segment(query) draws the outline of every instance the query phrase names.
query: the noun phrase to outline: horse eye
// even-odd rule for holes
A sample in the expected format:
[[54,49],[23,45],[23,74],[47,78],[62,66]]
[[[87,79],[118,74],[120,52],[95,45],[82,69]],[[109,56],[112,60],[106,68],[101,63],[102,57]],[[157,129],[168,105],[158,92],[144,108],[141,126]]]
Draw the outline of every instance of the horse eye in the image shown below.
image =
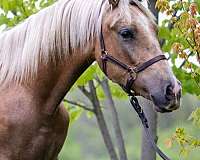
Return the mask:
[[134,39],[134,34],[132,30],[128,29],[123,29],[119,31],[120,36],[125,40],[130,40]]

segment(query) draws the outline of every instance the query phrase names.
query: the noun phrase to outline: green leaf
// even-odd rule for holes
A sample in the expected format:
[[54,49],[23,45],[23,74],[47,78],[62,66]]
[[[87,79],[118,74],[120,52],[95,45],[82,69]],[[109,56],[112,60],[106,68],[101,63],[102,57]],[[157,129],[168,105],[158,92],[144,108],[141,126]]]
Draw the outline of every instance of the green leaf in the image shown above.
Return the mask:
[[94,117],[94,113],[89,111],[87,111],[86,114],[88,119],[90,119]]
[[170,29],[169,31],[168,27],[165,27],[163,26],[159,28],[158,36],[163,39],[169,39],[170,37]]
[[87,84],[88,81],[93,79],[94,77],[95,72],[96,74],[97,65],[95,64],[93,65],[91,65],[81,76],[76,82],[77,87],[78,86],[82,86],[86,84]]
[[72,123],[78,119],[81,115],[83,111],[83,109],[76,107],[76,109],[70,110],[69,115],[70,113],[70,123]]
[[129,97],[127,95],[118,84],[116,84],[110,81],[109,83],[112,95],[116,98],[119,99],[126,99]]
[[102,99],[106,98],[103,90],[101,86],[99,85],[96,89],[98,98],[101,99]]
[[188,119],[189,120],[191,120],[195,126],[199,127],[200,129],[200,107],[199,107],[194,111],[192,112]]
[[72,123],[77,120],[78,120],[78,119],[81,115],[83,113],[83,109],[79,107],[75,106],[71,106],[73,105],[66,103],[68,102],[63,102],[65,107],[67,110],[70,116],[70,123]]
[[199,87],[195,81],[195,79],[193,78],[191,73],[188,73],[182,69],[176,68],[178,67],[173,66],[173,71],[178,79],[182,82],[183,93],[186,94],[184,93],[188,93],[198,96],[200,95],[200,91]]

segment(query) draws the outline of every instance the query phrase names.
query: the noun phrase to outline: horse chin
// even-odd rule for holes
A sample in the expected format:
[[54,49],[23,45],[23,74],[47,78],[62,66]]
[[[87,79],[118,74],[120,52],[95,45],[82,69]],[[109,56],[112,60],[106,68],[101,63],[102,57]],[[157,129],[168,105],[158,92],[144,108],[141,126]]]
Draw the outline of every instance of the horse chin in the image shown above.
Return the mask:
[[168,104],[157,104],[154,100],[151,95],[147,93],[146,94],[142,93],[144,94],[137,94],[137,96],[141,96],[148,100],[152,101],[154,105],[154,110],[157,112],[164,113],[168,113],[172,112],[180,107],[178,106],[180,105],[176,105],[174,104],[172,108],[173,108],[175,109],[171,110],[166,109],[168,105],[169,107],[170,103]]
[[164,113],[168,113],[174,111],[172,110],[168,110],[164,108],[159,107],[154,105],[154,108],[156,112]]
[[[172,112],[177,109],[179,108],[180,104],[180,103],[177,104],[173,103],[175,104],[170,104],[170,101],[169,103],[159,104],[152,98],[151,94],[150,94],[147,92],[141,92],[139,93],[135,92],[135,96],[140,96],[144,98],[153,102],[154,106],[154,110],[157,112],[164,113],[168,113]],[[169,108],[174,108],[172,109],[166,109],[170,107],[169,106],[172,106]]]
[[166,102],[163,104],[159,104],[156,102],[155,101],[152,97],[153,96],[150,96],[150,100],[154,103],[154,110],[157,112],[163,113],[167,113],[172,112],[178,109],[180,105],[180,102],[176,104],[177,103],[173,103],[167,102],[166,104]]

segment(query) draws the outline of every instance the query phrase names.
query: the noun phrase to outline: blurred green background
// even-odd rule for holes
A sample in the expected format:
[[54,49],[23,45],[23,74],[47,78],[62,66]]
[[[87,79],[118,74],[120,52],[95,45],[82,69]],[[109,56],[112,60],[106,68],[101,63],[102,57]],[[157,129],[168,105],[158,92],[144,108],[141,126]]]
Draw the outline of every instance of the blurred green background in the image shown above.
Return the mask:
[[[88,118],[87,113],[83,113],[78,120],[75,121],[70,125],[67,139],[63,148],[59,156],[60,160],[110,160],[108,155],[101,135],[97,125],[95,117]],[[164,151],[168,155],[174,160],[184,159],[193,160],[200,160],[199,150],[195,149],[190,153],[189,157],[183,157],[179,156],[179,148],[175,142],[172,147],[168,148],[165,143],[169,137],[173,135],[177,127],[183,127],[190,133],[195,136],[200,138],[200,129],[195,127],[191,125],[191,121],[187,120],[193,110],[198,106],[200,106],[200,101],[194,97],[190,95],[185,95],[182,100],[182,105],[180,109],[172,113],[162,114],[158,114],[158,144]],[[119,100],[115,99],[115,101],[119,115],[120,122],[125,141],[128,157],[131,160],[140,160],[141,144],[141,124],[135,112],[131,107],[128,100]],[[109,109],[105,108],[104,112],[106,116],[106,121],[111,125],[110,113]],[[72,99],[76,101],[77,94],[73,93],[68,96]],[[80,98],[80,99],[84,99],[84,97]],[[110,132],[113,133],[113,131]]]

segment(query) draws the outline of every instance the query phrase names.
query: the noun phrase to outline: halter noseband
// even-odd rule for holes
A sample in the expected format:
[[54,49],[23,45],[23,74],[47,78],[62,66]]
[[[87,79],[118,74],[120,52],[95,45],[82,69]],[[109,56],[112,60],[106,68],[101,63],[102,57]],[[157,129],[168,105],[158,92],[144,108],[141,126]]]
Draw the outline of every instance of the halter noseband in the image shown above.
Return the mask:
[[137,75],[140,71],[141,72],[150,66],[157,62],[161,60],[167,60],[167,58],[163,55],[159,55],[135,67],[132,67],[122,62],[110,55],[108,53],[106,50],[104,39],[102,31],[101,30],[100,37],[101,54],[102,66],[103,72],[107,75],[107,62],[113,63],[114,64],[125,70],[129,73],[129,77],[128,78],[125,86],[121,85],[122,87],[125,91],[130,96],[130,100],[131,104],[136,111],[143,125],[145,131],[146,137],[148,141],[154,149],[160,156],[164,160],[170,160],[158,147],[155,142],[149,130],[148,120],[147,119],[140,105],[131,88],[133,84],[137,77]]
[[122,87],[129,95],[131,92],[131,88],[133,84],[137,77],[137,75],[140,71],[141,72],[150,66],[159,61],[163,60],[167,60],[167,58],[163,55],[159,55],[135,67],[132,67],[122,62],[110,55],[108,53],[106,50],[104,39],[102,31],[101,30],[100,37],[101,55],[102,65],[102,69],[106,76],[107,76],[107,62],[113,63],[114,64],[125,70],[129,73],[129,77],[128,78],[125,86],[122,86]]

